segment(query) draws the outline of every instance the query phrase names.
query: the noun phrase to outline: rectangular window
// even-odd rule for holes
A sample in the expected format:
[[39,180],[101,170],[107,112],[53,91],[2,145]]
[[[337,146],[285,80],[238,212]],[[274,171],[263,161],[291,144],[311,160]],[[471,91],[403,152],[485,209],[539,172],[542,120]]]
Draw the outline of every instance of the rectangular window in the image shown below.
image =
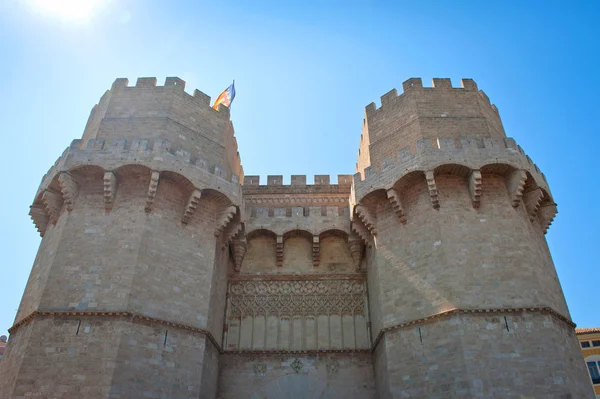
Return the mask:
[[590,346],[590,345],[589,341],[585,341],[581,342],[581,347],[584,348],[589,348]]
[[587,363],[591,378],[594,384],[600,384],[600,373],[599,371],[597,362],[593,361],[594,362],[587,362]]
[[595,347],[600,347],[600,340],[594,340],[596,341],[592,341],[592,346]]

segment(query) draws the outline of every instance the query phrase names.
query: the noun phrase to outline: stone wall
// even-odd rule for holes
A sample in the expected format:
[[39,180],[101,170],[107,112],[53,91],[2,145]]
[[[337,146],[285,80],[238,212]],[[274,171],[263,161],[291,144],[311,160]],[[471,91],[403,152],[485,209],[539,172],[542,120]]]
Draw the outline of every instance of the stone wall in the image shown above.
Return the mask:
[[462,314],[392,331],[386,334],[375,353],[375,360],[378,385],[378,398],[426,398],[430,399],[471,398],[593,398],[589,381],[584,378],[586,370],[577,345],[572,328],[553,316],[534,313],[506,313],[502,314]]
[[245,354],[239,355],[227,354],[222,357],[220,369],[218,399],[236,399],[243,398],[254,399],[303,398],[320,399],[331,398],[360,399],[375,399],[375,393],[370,353],[323,353],[310,355],[306,354],[293,355],[279,354]]

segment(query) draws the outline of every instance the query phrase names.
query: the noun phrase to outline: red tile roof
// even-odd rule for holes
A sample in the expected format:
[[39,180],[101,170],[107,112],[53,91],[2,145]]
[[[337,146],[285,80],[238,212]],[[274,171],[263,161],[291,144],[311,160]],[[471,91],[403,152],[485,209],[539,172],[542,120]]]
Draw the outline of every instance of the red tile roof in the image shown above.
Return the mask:
[[600,333],[600,328],[576,328],[576,333],[577,335],[586,334],[596,333]]

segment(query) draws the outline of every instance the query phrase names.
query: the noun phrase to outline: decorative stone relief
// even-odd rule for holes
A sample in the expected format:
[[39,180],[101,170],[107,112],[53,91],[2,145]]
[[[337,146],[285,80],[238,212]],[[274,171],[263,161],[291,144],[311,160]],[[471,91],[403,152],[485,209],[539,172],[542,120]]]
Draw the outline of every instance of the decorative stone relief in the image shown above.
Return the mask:
[[265,363],[255,363],[253,367],[254,368],[254,372],[256,376],[265,376],[266,374],[267,368],[267,364]]
[[327,372],[330,374],[335,374],[339,369],[339,361],[335,359],[333,359],[327,363],[326,366]]
[[290,365],[293,370],[297,373],[299,373],[302,369],[304,365],[303,364],[300,360],[301,359],[296,358]]
[[365,299],[365,288],[364,281],[346,280],[286,280],[282,281],[242,281],[232,282],[230,286],[230,313],[231,317],[242,317],[246,315],[262,314],[269,315],[328,315],[332,314],[349,315],[364,315]]

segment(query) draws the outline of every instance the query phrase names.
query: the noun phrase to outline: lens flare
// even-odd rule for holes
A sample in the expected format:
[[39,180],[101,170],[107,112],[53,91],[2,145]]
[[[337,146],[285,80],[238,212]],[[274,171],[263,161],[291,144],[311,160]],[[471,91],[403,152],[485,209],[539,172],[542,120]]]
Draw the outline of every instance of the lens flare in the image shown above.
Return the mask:
[[34,11],[44,15],[61,19],[66,21],[81,22],[85,23],[91,19],[97,12],[100,8],[108,2],[107,0],[29,0],[29,4]]

